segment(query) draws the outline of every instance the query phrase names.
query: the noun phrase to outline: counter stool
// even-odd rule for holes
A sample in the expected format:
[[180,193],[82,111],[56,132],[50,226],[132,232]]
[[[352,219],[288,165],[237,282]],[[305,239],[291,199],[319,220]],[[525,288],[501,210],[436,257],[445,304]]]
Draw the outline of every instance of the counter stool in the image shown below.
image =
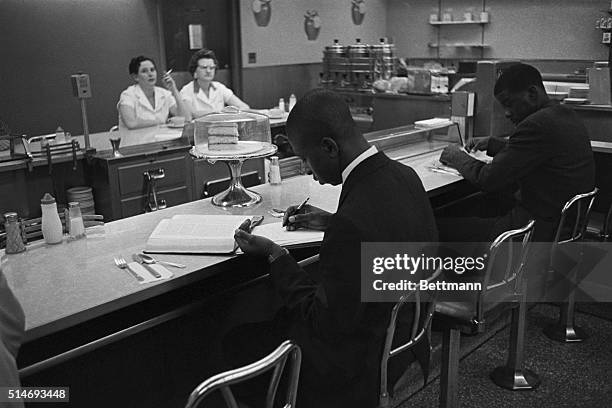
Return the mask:
[[585,236],[589,240],[598,240],[604,242],[610,241],[611,235],[611,227],[610,223],[612,223],[612,204],[611,204],[603,220],[594,220],[590,217]]
[[558,273],[561,266],[562,259],[573,253],[579,261],[564,277],[564,283],[569,285],[567,300],[561,305],[560,314],[558,322],[545,328],[544,332],[547,337],[560,342],[581,342],[587,337],[586,333],[580,328],[576,326],[574,321],[575,313],[575,283],[577,279],[584,252],[582,244],[588,223],[592,206],[598,191],[597,187],[593,191],[572,197],[565,205],[562,210],[560,219],[551,249],[550,264],[547,273],[552,274]]
[[476,282],[481,282],[482,288],[477,293],[459,292],[453,296],[463,296],[459,301],[437,301],[435,308],[435,317],[444,329],[442,354],[440,407],[457,407],[459,351],[461,330],[470,334],[483,333],[487,325],[499,318],[502,313],[511,308],[512,312],[509,353],[506,365],[495,369],[490,376],[497,385],[512,390],[526,390],[536,388],[541,383],[537,375],[523,367],[523,361],[526,303],[526,283],[523,279],[524,267],[531,241],[535,221],[531,220],[527,225],[519,229],[507,231],[499,235],[488,248],[486,269],[483,275],[471,277]]
[[[431,347],[431,324],[434,311],[435,301],[435,295],[427,297],[423,297],[418,285],[415,291],[402,296],[392,309],[389,324],[387,328],[380,368],[380,384],[379,403],[378,408],[387,408],[391,406],[391,396],[388,389],[388,365],[389,359],[405,351],[411,350],[416,344],[422,341],[427,341],[427,354],[421,361],[424,379],[424,385],[426,385],[428,379]],[[413,302],[415,306],[413,322],[408,340],[403,344],[393,347],[396,332],[398,315],[401,308],[408,302]],[[430,282],[436,280],[441,273],[441,269],[437,269],[432,276],[427,279]]]
[[288,366],[289,374],[288,388],[282,406],[288,408],[295,407],[301,361],[301,349],[289,340],[285,340],[276,350],[265,357],[249,365],[221,373],[213,376],[199,384],[192,392],[189,397],[186,408],[196,408],[208,396],[215,391],[220,390],[227,407],[238,408],[239,406],[230,388],[230,387],[274,369],[269,386],[266,392],[266,408],[272,408],[284,369]]

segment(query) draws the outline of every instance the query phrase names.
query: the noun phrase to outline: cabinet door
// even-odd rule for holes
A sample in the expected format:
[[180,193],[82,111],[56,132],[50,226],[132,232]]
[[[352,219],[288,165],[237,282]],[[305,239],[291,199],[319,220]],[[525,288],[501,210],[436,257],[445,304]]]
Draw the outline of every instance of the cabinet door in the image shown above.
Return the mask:
[[[185,203],[190,201],[190,190],[185,186],[178,187],[167,189],[162,189],[158,190],[157,197],[159,203],[162,199],[166,201],[167,207]],[[121,217],[123,218],[144,213],[146,204],[147,197],[144,195],[139,195],[121,199]]]
[[137,194],[145,194],[147,185],[144,172],[160,169],[164,170],[165,177],[157,180],[157,189],[161,189],[175,186],[186,185],[188,178],[185,161],[185,157],[182,155],[177,157],[164,158],[157,160],[152,160],[145,162],[132,163],[118,166],[117,172],[120,196],[125,197]]

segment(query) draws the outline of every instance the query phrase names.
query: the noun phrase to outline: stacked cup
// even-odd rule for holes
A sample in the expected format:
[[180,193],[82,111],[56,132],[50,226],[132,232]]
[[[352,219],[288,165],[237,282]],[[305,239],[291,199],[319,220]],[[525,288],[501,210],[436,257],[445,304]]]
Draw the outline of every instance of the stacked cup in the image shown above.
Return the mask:
[[79,202],[82,214],[95,214],[95,209],[94,200],[92,192],[92,188],[87,186],[76,186],[78,187],[73,187],[67,190],[67,198],[68,202]]

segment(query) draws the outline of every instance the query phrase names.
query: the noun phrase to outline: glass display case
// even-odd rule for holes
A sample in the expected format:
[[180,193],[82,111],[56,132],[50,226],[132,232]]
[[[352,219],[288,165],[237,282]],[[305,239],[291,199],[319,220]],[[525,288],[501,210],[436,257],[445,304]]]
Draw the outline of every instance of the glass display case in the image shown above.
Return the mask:
[[231,181],[228,189],[214,196],[212,200],[213,204],[224,207],[246,207],[257,203],[262,200],[258,194],[248,190],[241,184],[241,171],[242,165],[245,160],[265,157],[276,153],[277,147],[271,143],[271,134],[269,120],[267,116],[252,112],[244,112],[232,107],[223,112],[206,115],[194,121],[194,146],[191,151],[192,156],[205,159],[212,163],[219,161],[227,163],[231,176]]

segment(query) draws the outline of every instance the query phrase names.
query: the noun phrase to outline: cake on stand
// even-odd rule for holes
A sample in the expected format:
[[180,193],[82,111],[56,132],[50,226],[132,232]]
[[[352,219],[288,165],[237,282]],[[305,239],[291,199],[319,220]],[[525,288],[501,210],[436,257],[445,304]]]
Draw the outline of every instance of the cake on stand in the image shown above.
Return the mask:
[[[271,143],[269,120],[267,116],[251,112],[243,112],[235,108],[228,111],[206,115],[194,122],[194,145],[190,151],[192,156],[206,160],[212,164],[216,162],[225,162],[229,168],[231,178],[229,188],[222,192],[215,195],[212,199],[212,204],[223,207],[247,207],[259,203],[262,199],[260,195],[245,188],[241,181],[241,172],[244,161],[251,159],[258,159],[270,156],[277,152],[277,146]],[[210,149],[208,143],[208,137],[212,135],[214,129],[220,127],[235,127],[237,131],[238,142],[232,145],[223,146],[223,150]]]

